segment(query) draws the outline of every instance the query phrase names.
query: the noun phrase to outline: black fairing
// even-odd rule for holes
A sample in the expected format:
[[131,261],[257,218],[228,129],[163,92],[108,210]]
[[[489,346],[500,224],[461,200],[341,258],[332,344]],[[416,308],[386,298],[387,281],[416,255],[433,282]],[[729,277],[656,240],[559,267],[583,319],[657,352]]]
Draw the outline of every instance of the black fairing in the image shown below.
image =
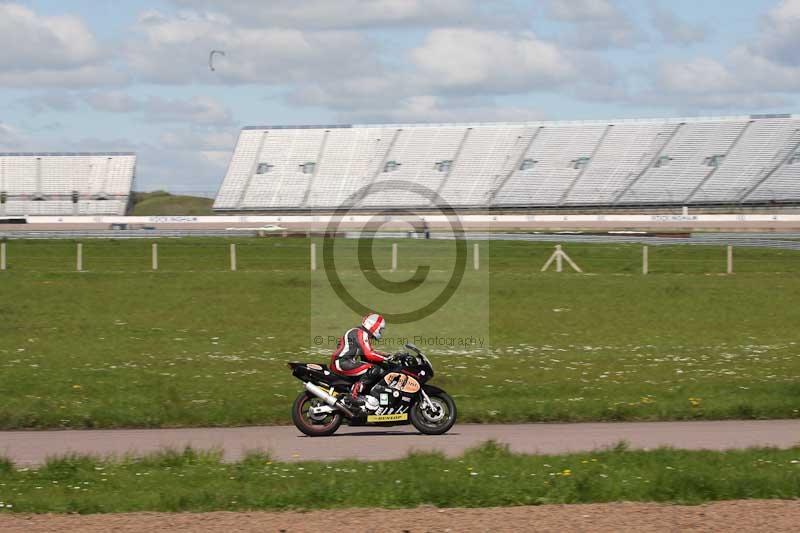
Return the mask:
[[433,394],[444,393],[446,392],[442,389],[438,387],[431,385],[424,384],[423,389],[427,394]]
[[312,381],[316,383],[325,383],[331,386],[349,388],[357,378],[352,378],[336,374],[330,371],[326,365],[311,363],[290,362],[288,365],[292,370],[293,376],[303,381]]

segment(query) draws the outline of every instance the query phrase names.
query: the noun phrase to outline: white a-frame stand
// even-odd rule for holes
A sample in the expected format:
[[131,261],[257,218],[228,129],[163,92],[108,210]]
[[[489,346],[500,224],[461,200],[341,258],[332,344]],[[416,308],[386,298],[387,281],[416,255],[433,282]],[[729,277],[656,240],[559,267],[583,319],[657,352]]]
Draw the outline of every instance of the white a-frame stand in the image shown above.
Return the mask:
[[556,245],[556,250],[550,257],[542,268],[542,272],[547,270],[555,259],[556,265],[556,272],[563,272],[563,267],[562,260],[566,260],[569,265],[578,273],[582,273],[582,271],[562,249],[561,245]]

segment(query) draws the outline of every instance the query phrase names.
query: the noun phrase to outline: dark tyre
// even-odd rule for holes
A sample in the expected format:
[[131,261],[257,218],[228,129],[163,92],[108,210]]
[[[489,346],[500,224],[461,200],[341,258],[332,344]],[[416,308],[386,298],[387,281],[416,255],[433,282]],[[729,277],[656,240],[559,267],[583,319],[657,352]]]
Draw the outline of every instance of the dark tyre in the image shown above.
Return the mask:
[[340,426],[342,422],[342,415],[338,412],[319,415],[314,415],[310,413],[310,408],[326,405],[322,400],[306,392],[301,392],[294,402],[292,409],[292,420],[296,427],[303,433],[311,437],[320,436],[328,436],[334,433]]
[[423,434],[432,435],[440,435],[445,433],[451,429],[456,420],[457,413],[455,403],[447,393],[441,392],[429,394],[430,401],[434,406],[433,410],[424,407],[424,400],[420,399],[412,408],[410,412],[410,420],[414,427]]

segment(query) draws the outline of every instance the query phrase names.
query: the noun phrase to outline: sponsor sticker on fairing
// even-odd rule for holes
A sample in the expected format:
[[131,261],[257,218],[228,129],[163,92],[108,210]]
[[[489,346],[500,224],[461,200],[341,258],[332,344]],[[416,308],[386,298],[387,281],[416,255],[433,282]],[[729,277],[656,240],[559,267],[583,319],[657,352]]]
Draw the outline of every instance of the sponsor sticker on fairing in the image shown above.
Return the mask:
[[402,413],[400,414],[376,415],[369,415],[367,418],[367,422],[386,422],[403,421],[408,420],[408,413]]

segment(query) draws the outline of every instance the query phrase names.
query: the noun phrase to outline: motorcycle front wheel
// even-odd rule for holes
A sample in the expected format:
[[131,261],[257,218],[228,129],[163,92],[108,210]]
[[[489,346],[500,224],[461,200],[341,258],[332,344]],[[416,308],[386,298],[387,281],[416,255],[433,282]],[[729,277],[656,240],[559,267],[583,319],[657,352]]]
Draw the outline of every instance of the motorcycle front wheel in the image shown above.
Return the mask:
[[292,409],[292,419],[296,427],[306,435],[313,437],[320,436],[328,436],[333,434],[340,426],[342,422],[342,415],[338,412],[315,416],[310,413],[310,408],[325,405],[320,399],[306,392],[301,392],[294,402]]
[[420,432],[427,435],[440,435],[445,433],[451,429],[455,422],[457,413],[455,404],[451,397],[445,392],[429,394],[430,401],[434,406],[433,410],[424,406],[424,401],[418,401],[412,408],[410,412],[410,420],[414,427]]

